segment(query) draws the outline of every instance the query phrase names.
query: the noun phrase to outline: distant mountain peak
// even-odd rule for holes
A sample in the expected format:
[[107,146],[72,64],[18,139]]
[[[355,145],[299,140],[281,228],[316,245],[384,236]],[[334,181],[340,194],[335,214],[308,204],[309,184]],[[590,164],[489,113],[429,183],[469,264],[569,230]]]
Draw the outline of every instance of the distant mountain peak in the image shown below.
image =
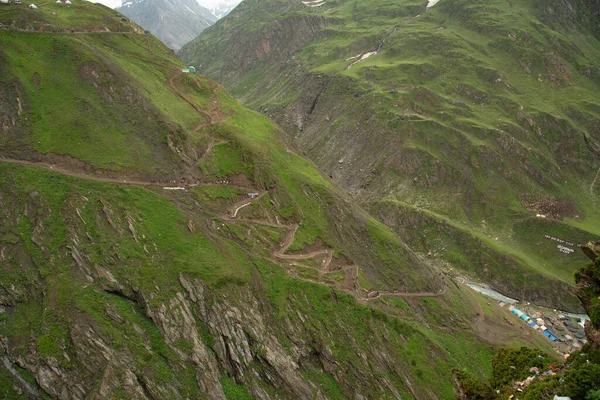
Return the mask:
[[[235,0],[233,1],[222,1],[216,4],[203,4],[207,8],[208,8],[217,19],[221,19],[230,13],[233,9],[237,7],[242,0]],[[200,4],[202,4],[202,0],[199,0]]]
[[121,7],[116,9],[133,20],[145,29],[149,31],[174,50],[178,50],[186,43],[194,38],[205,29],[214,23],[218,19],[207,9],[194,0],[124,0]]

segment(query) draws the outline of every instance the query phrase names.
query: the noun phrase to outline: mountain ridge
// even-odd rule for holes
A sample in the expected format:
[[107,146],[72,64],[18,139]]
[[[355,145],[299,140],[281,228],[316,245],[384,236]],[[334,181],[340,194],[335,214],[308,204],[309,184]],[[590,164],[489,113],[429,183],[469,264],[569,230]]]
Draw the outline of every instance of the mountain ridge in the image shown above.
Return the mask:
[[[443,0],[426,10],[422,1],[391,2],[382,0],[359,3],[339,0],[316,7],[294,1],[244,2],[237,10],[179,51],[184,60],[197,62],[201,71],[219,80],[239,101],[275,119],[305,154],[338,183],[350,191],[355,199],[403,237],[410,245],[433,260],[488,283],[501,293],[558,308],[577,308],[572,275],[585,260],[579,252],[560,253],[547,235],[578,244],[597,234],[598,189],[594,184],[599,166],[598,100],[595,89],[600,82],[593,62],[598,56],[597,5],[580,2],[469,2],[458,0]],[[567,305],[554,295],[557,291],[570,298]]]
[[220,19],[227,15],[234,9],[238,6],[240,2],[236,0],[233,3],[229,1],[223,1],[214,5],[208,7],[213,14],[214,15],[219,19]]
[[178,50],[186,43],[198,35],[203,30],[216,22],[217,18],[207,9],[194,0],[131,0],[133,1],[123,1],[123,5],[115,9],[133,20],[145,29],[149,31],[174,50]]
[[109,8],[76,1],[69,9],[54,3],[35,9],[12,5],[0,12],[0,200],[0,396],[11,400],[25,396],[61,398],[186,398],[331,399],[361,396],[368,398],[453,398],[452,367],[463,367],[484,379],[494,345],[524,343],[552,352],[548,341],[510,325],[501,316],[511,315],[494,304],[497,315],[487,311],[486,300],[441,272],[411,250],[392,231],[354,203],[349,195],[299,154],[271,120],[238,104],[220,85],[197,74],[181,72],[183,65],[164,44]]

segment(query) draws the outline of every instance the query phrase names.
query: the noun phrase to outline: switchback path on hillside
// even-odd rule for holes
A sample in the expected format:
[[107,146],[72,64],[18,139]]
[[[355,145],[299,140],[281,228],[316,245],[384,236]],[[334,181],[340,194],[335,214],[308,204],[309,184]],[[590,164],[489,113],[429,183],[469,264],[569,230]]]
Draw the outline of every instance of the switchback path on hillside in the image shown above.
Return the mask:
[[263,197],[264,195],[268,193],[268,191],[264,191],[262,192],[251,192],[254,193],[260,193],[255,197],[242,200],[234,204],[232,208],[231,218],[235,218],[236,217],[239,210],[249,205]]
[[202,162],[211,154],[213,149],[217,146],[222,144],[229,143],[229,140],[219,140],[212,138],[214,137],[209,137],[209,142],[206,149],[204,153],[198,160],[198,164]]
[[10,31],[26,33],[37,34],[59,34],[80,35],[95,34],[99,34],[128,35],[148,35],[144,32],[126,31],[117,31],[89,30],[78,31],[66,29],[62,30],[43,30],[43,25],[39,30],[35,30],[23,28],[20,28],[8,25],[0,26],[0,31]]
[[[282,223],[275,217],[276,222],[265,219],[256,219],[232,216],[241,204],[251,204],[259,200],[269,192],[224,183],[225,186],[250,192],[258,192],[260,197],[238,201],[220,219],[227,223],[243,223],[266,226],[286,230],[278,247],[272,250],[266,259],[283,269],[288,276],[298,280],[331,288],[352,296],[361,304],[373,306],[388,316],[396,318],[406,318],[406,314],[380,303],[373,304],[372,301],[387,297],[392,297],[410,299],[428,297],[439,297],[445,295],[447,291],[446,281],[442,279],[442,289],[437,292],[420,292],[370,291],[361,286],[359,279],[360,268],[357,264],[342,266],[332,266],[333,250],[329,248],[300,253],[288,253],[288,249],[294,241],[299,224],[293,223]],[[467,319],[463,322],[469,325],[470,329],[458,326],[442,326],[430,321],[421,321],[426,326],[433,327],[450,333],[457,332],[469,332],[494,345],[505,345],[510,343],[509,339],[516,335],[524,340],[529,340],[532,333],[526,330],[512,328],[486,316],[482,306],[472,291],[468,289],[474,305],[475,315],[473,319]],[[0,162],[43,169],[60,174],[86,180],[145,188],[156,187],[160,183],[152,181],[129,180],[95,176],[66,170],[47,163],[5,158],[0,157]],[[190,213],[190,209],[182,206],[177,196],[173,196],[166,191],[155,191],[151,191],[172,201],[182,213]],[[317,279],[301,275],[301,268],[316,271]],[[301,261],[318,258],[323,257],[318,266],[301,263]],[[343,281],[326,278],[339,272],[344,275]],[[194,183],[186,187],[193,187],[201,185],[214,186],[216,183]]]
[[[208,126],[219,123],[230,117],[222,113],[219,107],[215,112],[216,116],[211,114],[202,109],[188,96],[177,87],[174,81],[178,77],[184,73],[182,72],[178,72],[166,81],[173,92],[187,103],[204,119],[194,126],[193,131],[198,132]],[[219,105],[219,93],[218,86],[216,89],[211,83],[211,89],[215,95],[215,104]],[[197,81],[194,80],[198,88],[202,89]]]
[[[279,246],[271,252],[271,257],[278,260],[299,261],[323,257],[318,267],[294,263],[289,265],[311,269],[317,271],[319,279],[315,279],[299,276],[296,272],[277,261],[271,260],[274,264],[279,265],[285,269],[287,273],[297,279],[336,288],[363,300],[375,300],[381,297],[436,297],[443,296],[446,292],[446,286],[444,280],[441,291],[434,292],[369,291],[361,286],[358,279],[360,266],[352,265],[334,269],[330,269],[333,259],[333,249],[327,248],[301,253],[287,253],[290,246],[294,243],[299,224],[283,224],[260,219],[244,218],[237,218],[238,213],[241,209],[261,199],[268,191],[261,191],[257,196],[251,199],[245,199],[235,203],[226,215],[222,215],[221,219],[230,223],[241,222],[252,224],[262,225],[285,230]],[[322,277],[337,272],[343,272],[347,282],[346,286],[333,284],[321,280]]]
[[590,194],[592,194],[593,196],[594,187],[598,178],[600,175],[600,168],[599,168],[593,181],[591,184],[590,189]]
[[[225,115],[221,110],[219,104],[219,89],[217,85],[211,82],[211,89],[215,97],[212,103],[216,104],[216,109],[213,113],[209,113],[203,110],[188,96],[176,87],[175,79],[183,73],[181,72],[177,72],[167,81],[169,86],[173,92],[187,103],[200,115],[201,119],[191,130],[195,133],[201,132],[210,125],[217,124],[222,122],[232,116]],[[211,153],[214,147],[229,142],[228,140],[220,140],[208,135],[209,142],[207,148],[201,157],[196,160],[197,164],[205,160]],[[200,90],[202,89],[199,83],[194,79],[195,84]]]
[[377,299],[382,296],[391,297],[400,297],[404,298],[409,297],[438,297],[443,296],[446,292],[446,285],[444,284],[443,288],[437,292],[408,292],[386,291],[375,291],[370,293],[376,293],[371,296],[373,297],[369,296],[369,300]]
[[[239,221],[259,225],[263,225],[285,230],[282,240],[278,247],[271,252],[272,261],[286,270],[288,274],[298,279],[313,283],[336,288],[364,300],[374,300],[383,296],[396,297],[435,297],[443,295],[446,289],[445,284],[440,292],[421,292],[369,291],[361,286],[358,279],[360,269],[358,265],[349,266],[331,269],[333,258],[333,249],[329,248],[315,250],[302,253],[288,253],[289,247],[294,243],[299,224],[283,224],[262,220],[237,217],[240,210],[262,199],[269,191],[259,190],[222,183],[216,183],[224,186],[253,193],[258,193],[257,197],[240,200],[233,205],[227,215],[221,216],[222,220],[232,223]],[[216,184],[188,178],[180,180],[161,181],[100,176],[68,169],[49,162],[39,161],[22,160],[4,157],[0,155],[0,162],[39,168],[75,178],[98,182],[141,187],[161,187],[166,191],[185,190],[199,186],[213,186]],[[323,257],[318,268],[295,263],[291,265],[317,270],[318,274],[318,280],[300,276],[282,264],[280,260],[293,261],[299,261],[319,258]],[[212,118],[176,88],[173,80],[178,74],[169,79],[170,86],[200,114],[207,117],[208,123],[214,123]],[[345,285],[326,282],[321,280],[324,276],[343,271]],[[213,140],[203,157],[217,144]]]
[[[127,55],[145,63],[153,62],[164,71],[165,76],[171,76],[166,81],[172,92],[187,103],[201,118],[190,130],[194,133],[198,133],[202,131],[207,127],[211,125],[220,123],[232,116],[224,113],[220,107],[220,86],[216,83],[211,81],[210,85],[214,98],[211,102],[215,105],[214,110],[206,111],[200,107],[185,93],[177,87],[176,78],[183,75],[182,69],[181,65],[157,55],[152,49],[149,37],[146,40],[146,48],[152,54],[153,58],[147,58],[133,52],[125,51]],[[207,147],[202,156],[195,160],[197,164],[205,160],[211,153],[214,147],[229,142],[229,140],[218,139],[208,135],[209,142]],[[193,79],[195,85],[201,92],[203,89],[198,80]]]
[[148,181],[131,179],[119,178],[104,177],[71,171],[53,164],[40,161],[32,161],[7,158],[3,156],[0,156],[0,162],[8,163],[18,165],[40,168],[64,175],[86,180],[107,183],[122,184],[142,187],[149,186],[155,186],[168,183],[183,185],[183,182],[172,182]]
[[187,178],[182,180],[146,180],[123,178],[107,177],[73,171],[54,164],[41,161],[33,161],[8,158],[0,155],[0,163],[6,163],[43,169],[63,175],[85,180],[106,183],[143,187],[162,187],[163,190],[186,189],[202,186],[226,186],[233,189],[248,191],[252,191],[253,189],[241,186],[226,184],[222,184],[211,182],[206,182],[198,180],[191,180]]
[[[285,230],[282,241],[276,249],[271,252],[272,261],[286,270],[290,274],[298,279],[339,289],[363,300],[370,300],[377,299],[382,296],[403,297],[426,297],[439,296],[445,294],[445,283],[440,293],[426,292],[419,292],[407,293],[392,291],[368,291],[361,286],[358,279],[360,269],[358,265],[344,267],[330,270],[333,259],[333,249],[329,248],[302,253],[287,253],[288,249],[294,243],[299,224],[267,223],[263,220],[247,219],[236,219],[239,211],[259,200],[270,191],[255,190],[226,184],[228,187],[245,190],[249,193],[259,193],[256,197],[249,199],[244,199],[235,203],[228,214],[220,217],[227,222],[243,221],[251,224],[266,225]],[[36,167],[76,178],[106,183],[121,184],[143,187],[169,185],[163,187],[163,190],[183,190],[202,185],[214,185],[214,183],[206,183],[194,178],[189,178],[165,182],[100,176],[77,172],[43,161],[29,161],[0,157],[0,161],[18,165]],[[215,97],[213,101],[217,108],[213,115],[203,110],[190,97],[177,87],[175,80],[183,72],[168,68],[164,64],[165,72],[174,74],[167,81],[168,85],[173,92],[191,106],[196,113],[203,119],[192,128],[195,133],[202,130],[209,125],[218,123],[230,117],[224,114],[219,107],[219,86],[211,82],[211,89]],[[285,267],[279,260],[296,261],[313,259],[323,256],[319,268],[299,265],[304,267],[318,270],[318,280],[302,277]],[[321,280],[322,276],[343,271],[346,285],[329,284]],[[210,137],[210,143],[200,160],[205,159],[216,145],[226,142]],[[194,80],[197,87],[202,90],[198,81]]]
[[[260,190],[232,185],[225,182],[224,186],[260,194],[252,199],[243,199],[233,204],[225,214],[218,217],[225,223],[245,223],[255,225],[261,225],[286,230],[281,238],[279,246],[272,250],[266,259],[283,269],[287,275],[295,279],[314,284],[325,286],[338,290],[354,297],[362,304],[366,305],[375,300],[385,297],[407,298],[438,297],[445,295],[447,291],[446,281],[442,280],[442,289],[437,292],[405,292],[368,290],[361,286],[359,279],[360,267],[356,264],[341,266],[333,266],[333,249],[327,248],[304,252],[288,253],[289,247],[294,243],[297,231],[300,225],[296,223],[282,223],[275,217],[276,222],[266,219],[258,219],[238,217],[240,209],[261,199],[271,191]],[[139,180],[130,180],[96,176],[67,170],[48,163],[4,158],[0,157],[0,162],[24,166],[40,168],[64,175],[86,180],[114,184],[135,186],[144,188],[158,186],[160,182]],[[474,297],[473,299],[478,309],[477,317],[471,324],[472,330],[462,328],[439,326],[428,322],[427,324],[444,330],[455,331],[472,331],[489,341],[495,338],[494,334],[500,327],[492,325],[478,329],[477,325],[492,323],[485,320],[483,309]],[[177,198],[166,192],[152,191],[175,202],[183,213],[190,213],[189,209],[179,206]],[[314,278],[301,275],[301,268],[316,271],[318,277]],[[403,317],[383,308],[379,305],[376,307],[387,315],[394,317]],[[215,183],[199,183],[186,184],[186,189],[201,185],[214,186]],[[343,273],[343,281],[326,278],[337,273]],[[308,265],[301,262],[316,258],[317,265]]]

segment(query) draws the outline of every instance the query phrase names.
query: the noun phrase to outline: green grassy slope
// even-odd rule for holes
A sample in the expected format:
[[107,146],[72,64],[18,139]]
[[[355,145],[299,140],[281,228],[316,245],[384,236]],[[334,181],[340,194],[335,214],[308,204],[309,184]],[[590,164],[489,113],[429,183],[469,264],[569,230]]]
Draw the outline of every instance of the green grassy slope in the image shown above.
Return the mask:
[[[351,202],[349,196],[289,147],[276,127],[268,118],[242,107],[218,85],[196,74],[180,74],[181,63],[156,39],[134,30],[129,34],[96,33],[96,21],[115,14],[104,8],[77,1],[64,13],[53,3],[36,10],[0,8],[0,20],[13,28],[0,31],[0,333],[1,339],[0,393],[3,398],[20,398],[19,391],[32,397],[109,398],[353,398],[357,392],[368,398],[453,398],[451,368],[465,368],[482,379],[489,373],[492,345],[528,341],[538,348],[549,345],[515,331],[498,316],[481,320],[477,304],[463,288],[445,280],[411,250],[391,230]],[[50,20],[54,11],[63,18],[47,33],[19,30],[29,21]],[[475,328],[474,320],[503,333],[494,337]],[[248,192],[261,193],[259,198],[248,204]]]
[[[86,2],[77,2],[71,5],[48,2],[41,4],[26,0],[19,5],[3,5],[0,11],[2,25],[29,31],[50,32],[79,32],[84,31],[129,33],[133,32],[142,33],[140,27],[130,21],[119,13],[98,3]],[[36,9],[27,8],[31,3],[41,6]]]
[[[5,95],[6,124],[2,127],[6,134],[1,157],[22,160],[51,169],[55,167],[77,176],[93,176],[110,181],[130,181],[138,184],[201,183],[230,180],[236,186],[272,191],[286,220],[300,223],[297,248],[313,243],[318,238],[351,258],[361,257],[353,247],[342,243],[348,231],[340,227],[355,218],[355,223],[377,226],[364,212],[350,205],[342,192],[325,179],[311,164],[293,153],[277,137],[277,128],[267,119],[240,106],[216,85],[194,74],[182,74],[180,64],[165,47],[153,38],[140,34],[48,34],[9,31],[2,33],[3,48],[2,83]],[[396,257],[398,264],[396,283],[410,276],[402,285],[416,289],[427,286],[428,267],[418,261],[404,245],[393,243],[381,253],[381,257]],[[369,239],[388,241],[391,231],[381,228],[370,230],[356,226],[353,240]],[[96,10],[83,3],[71,6],[86,16]],[[393,281],[386,282],[379,271],[381,284],[388,287]],[[377,262],[371,262],[372,269],[384,270]]]
[[[32,168],[17,167],[1,163],[2,231],[4,306],[0,330],[7,339],[9,357],[18,361],[24,377],[41,372],[49,362],[63,375],[46,379],[44,389],[53,396],[78,384],[90,392],[100,390],[117,372],[108,392],[114,397],[130,396],[124,375],[131,373],[153,393],[175,397],[202,397],[205,377],[197,377],[194,363],[183,363],[200,346],[221,357],[219,342],[223,337],[215,315],[240,309],[269,320],[269,331],[292,355],[303,341],[310,344],[309,352],[300,359],[302,377],[321,386],[328,398],[349,398],[357,390],[369,397],[383,398],[398,393],[407,398],[436,396],[453,399],[451,368],[465,368],[482,380],[490,371],[489,359],[494,350],[471,332],[469,325],[474,318],[476,306],[470,303],[464,289],[451,288],[443,299],[400,300],[389,298],[367,305],[344,292],[289,277],[282,268],[265,259],[254,258],[227,233],[223,235],[199,213],[184,204],[140,188],[86,181]],[[242,389],[232,387],[231,379],[256,391],[257,381],[237,374],[236,368],[261,371],[270,368],[262,330],[249,332],[254,363],[219,369],[224,393],[234,395]],[[199,278],[210,300],[196,306],[179,283],[183,277],[189,283]],[[177,319],[184,304],[192,305],[195,335],[189,335]],[[262,382],[262,389],[274,397],[293,398],[289,388]],[[103,376],[98,359],[103,360],[115,371]],[[520,340],[518,330],[498,341]],[[237,321],[252,330],[257,328],[243,319]],[[244,303],[259,301],[257,310]],[[190,217],[197,231],[188,231]],[[546,349],[548,345],[541,341],[533,344]],[[176,319],[169,323],[160,314]],[[121,358],[128,360],[124,365],[116,361]],[[376,367],[377,373],[366,372]]]
[[[267,331],[293,352],[299,346],[292,341],[307,341],[315,349],[302,364],[303,377],[323,387],[329,398],[346,398],[358,388],[367,396],[381,397],[397,391],[411,397],[406,381],[412,384],[414,393],[424,395],[430,391],[444,398],[452,398],[450,371],[454,366],[464,367],[481,377],[478,368],[488,371],[491,348],[481,343],[467,331],[455,337],[441,328],[424,329],[419,321],[388,316],[375,308],[359,304],[354,297],[331,289],[291,278],[279,267],[265,260],[253,259],[237,244],[220,236],[215,228],[204,224],[201,218],[180,210],[169,200],[145,190],[76,179],[31,168],[15,167],[2,164],[3,221],[2,230],[3,267],[1,280],[12,284],[2,295],[8,310],[2,313],[1,332],[7,339],[9,356],[35,375],[49,362],[63,375],[46,379],[44,388],[51,396],[78,384],[91,393],[102,389],[113,372],[103,375],[97,359],[104,360],[117,374],[109,392],[114,397],[131,396],[124,377],[131,372],[153,392],[172,397],[203,397],[203,377],[197,377],[194,363],[183,363],[198,346],[220,355],[219,341],[223,339],[211,313],[220,313],[223,307],[257,313],[257,309],[249,308],[244,302],[258,300],[266,310],[260,311],[274,326]],[[207,313],[192,308],[195,336],[188,336],[177,320],[169,322],[161,319],[160,312],[176,319],[181,303],[194,305],[179,283],[182,276],[188,281],[201,280],[210,296]],[[269,363],[262,331],[252,331],[251,351],[256,360],[253,364],[219,369],[225,394],[234,390],[226,377],[251,387],[257,384],[254,379],[237,374],[235,368],[262,371]],[[266,380],[262,389],[276,397],[292,398],[289,387],[274,386]],[[378,374],[366,373],[371,362],[382,367]],[[333,359],[338,367],[326,367],[324,372],[318,364]],[[190,216],[199,230],[190,233],[187,226]],[[452,312],[452,317],[469,321],[469,314]],[[381,359],[372,349],[385,352],[387,358]],[[356,353],[373,357],[371,361],[362,360]],[[430,311],[439,317],[440,305]],[[197,336],[203,341],[197,344],[191,339]],[[128,360],[126,364],[119,364],[119,358]],[[390,387],[379,386],[386,381]]]
[[[248,2],[183,48],[180,54],[186,61],[198,63],[202,71],[219,79],[238,99],[272,117],[294,136],[295,143],[328,174],[348,189],[368,207],[376,206],[380,221],[396,220],[396,229],[409,243],[420,241],[423,253],[434,253],[437,234],[424,237],[421,226],[408,226],[401,217],[407,212],[422,213],[420,220],[433,216],[443,230],[457,230],[476,239],[438,252],[440,258],[480,279],[491,280],[495,288],[519,298],[523,291],[523,276],[543,275],[535,289],[537,301],[564,307],[546,287],[561,287],[564,293],[573,285],[573,274],[582,261],[579,256],[563,256],[546,234],[577,244],[599,234],[597,173],[600,167],[600,111],[598,61],[600,54],[597,6],[580,1],[556,2],[443,0],[426,12],[423,1],[327,1],[323,7],[310,8],[292,0],[284,2]],[[493,262],[479,261],[468,256],[475,246],[494,247]],[[380,200],[403,203],[400,209],[377,207]],[[354,64],[356,57],[380,49],[379,53]],[[282,30],[290,33],[281,37],[273,34]]]

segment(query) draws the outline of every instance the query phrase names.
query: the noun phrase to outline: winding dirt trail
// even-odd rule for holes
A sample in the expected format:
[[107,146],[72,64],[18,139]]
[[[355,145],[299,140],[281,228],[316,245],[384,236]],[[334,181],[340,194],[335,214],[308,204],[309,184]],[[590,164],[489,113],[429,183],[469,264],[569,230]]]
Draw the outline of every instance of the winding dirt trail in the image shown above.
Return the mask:
[[[215,100],[213,101],[217,106],[217,110],[215,110],[214,115],[203,110],[187,95],[179,89],[175,83],[175,79],[183,74],[183,72],[178,72],[166,81],[173,92],[187,103],[201,116],[203,120],[199,122],[192,128],[194,132],[198,132],[210,125],[219,123],[230,117],[221,112],[219,105],[219,91],[217,87],[211,83],[211,87],[212,91],[215,96]],[[202,89],[199,83],[194,79],[195,84],[200,90]]]
[[[172,91],[191,106],[198,114],[202,116],[205,121],[206,126],[212,124],[212,118],[210,114],[201,109],[197,104],[184,93],[177,88],[173,81],[184,72],[179,72],[167,80],[167,82]],[[197,130],[201,128],[196,128]]]
[[209,143],[206,150],[205,150],[203,154],[197,161],[197,163],[200,163],[204,161],[211,154],[213,149],[217,146],[222,144],[229,143],[229,141],[227,140],[217,140],[211,137],[209,139]]
[[594,187],[598,178],[600,175],[600,168],[599,168],[595,177],[593,181],[590,186],[590,193],[593,197],[594,193]]
[[[255,197],[241,200],[235,203],[227,214],[220,216],[222,220],[228,222],[241,222],[272,227],[286,230],[278,248],[271,252],[272,262],[279,265],[295,278],[308,282],[324,285],[340,290],[363,300],[375,300],[383,296],[392,297],[437,297],[446,294],[446,285],[440,292],[419,292],[369,291],[361,286],[358,279],[359,273],[359,265],[353,265],[330,270],[333,259],[333,249],[323,249],[302,253],[287,253],[290,246],[294,243],[299,224],[284,224],[261,219],[243,218],[238,218],[239,211],[259,200],[271,191],[257,191],[253,189],[229,184],[223,186],[259,194]],[[104,177],[69,170],[50,163],[13,159],[0,156],[0,162],[8,163],[16,165],[40,168],[63,175],[85,180],[106,183],[135,186],[144,188],[150,186],[161,186],[164,191],[183,190],[199,186],[214,186],[215,183],[180,181],[172,181],[166,182]],[[293,271],[275,260],[299,261],[313,259],[323,257],[319,267],[315,267],[296,263],[290,264],[300,267],[317,270],[319,279],[312,279],[298,275],[297,271]],[[349,282],[346,286],[342,284],[335,284],[321,280],[322,277],[337,272],[343,272],[345,276],[344,281]]]
[[446,287],[445,282],[441,290],[437,292],[408,292],[386,291],[378,291],[368,293],[376,293],[371,296],[367,296],[369,300],[373,300],[377,299],[382,296],[391,297],[399,297],[403,298],[416,297],[438,297],[442,296],[446,294]]
[[91,30],[76,31],[74,30],[33,30],[24,28],[20,28],[12,26],[2,26],[0,30],[34,34],[56,34],[79,35],[95,34],[108,35],[147,35],[143,32],[125,31],[119,31],[111,32],[113,31]]
[[149,186],[158,186],[166,184],[171,184],[174,186],[190,186],[199,185],[200,183],[193,182],[190,184],[189,182],[185,183],[181,181],[163,181],[149,181],[131,179],[104,177],[77,172],[69,170],[51,163],[32,161],[13,159],[0,156],[0,162],[3,162],[17,165],[35,167],[47,170],[69,176],[81,179],[99,182],[129,185],[142,187]]
[[[299,224],[282,224],[258,219],[244,218],[238,218],[239,211],[258,201],[269,192],[236,186],[225,183],[221,183],[225,186],[258,194],[254,197],[241,200],[235,203],[230,209],[227,215],[222,215],[221,220],[229,222],[243,222],[251,224],[262,225],[285,230],[279,246],[271,252],[272,261],[286,270],[291,275],[298,279],[313,283],[336,288],[364,300],[374,300],[383,296],[400,297],[431,297],[440,296],[445,293],[445,285],[439,293],[425,292],[406,293],[391,291],[368,291],[359,284],[359,265],[354,265],[330,270],[333,259],[333,249],[329,248],[315,250],[303,253],[287,253],[290,247],[294,243]],[[163,186],[163,190],[168,191],[186,190],[193,187],[201,186],[212,186],[216,183],[208,183],[195,179],[174,180],[165,182],[100,176],[73,171],[60,166],[42,161],[31,161],[0,157],[0,161],[17,165],[41,168],[68,176],[98,182],[129,185],[141,187],[156,186]],[[215,84],[211,84],[212,91],[215,95],[215,102],[218,109],[216,117],[203,110],[188,96],[176,87],[175,79],[183,73],[177,71],[167,82],[172,91],[187,103],[203,118],[194,128],[195,133],[209,125],[220,122],[228,117],[221,112],[219,106],[219,88]],[[297,270],[292,270],[276,260],[298,261],[313,259],[323,257],[318,268],[294,263],[289,264],[317,270],[319,279],[311,279],[299,275]],[[344,272],[346,286],[323,281],[321,277],[338,272]],[[211,137],[211,141],[201,160],[217,145],[225,142]],[[197,88],[202,89],[196,80]]]
[[39,168],[63,175],[85,180],[106,183],[143,187],[153,186],[160,187],[164,190],[188,189],[201,186],[226,186],[233,189],[249,191],[254,190],[241,186],[226,184],[222,184],[211,182],[206,182],[198,180],[194,180],[187,178],[180,180],[167,180],[163,181],[159,180],[144,180],[124,178],[107,177],[77,172],[59,166],[55,164],[39,161],[35,161],[21,160],[9,158],[0,155],[0,162],[8,163],[16,165]]
[[238,202],[233,205],[231,210],[230,217],[232,219],[236,218],[238,211],[243,208],[259,200],[265,195],[270,192],[268,191],[259,192],[251,190],[249,193],[258,193],[257,197],[245,199]]
[[[227,215],[223,215],[222,220],[230,222],[242,222],[272,227],[285,230],[278,248],[272,251],[271,256],[275,259],[294,261],[308,260],[323,257],[318,267],[295,263],[289,265],[318,271],[319,280],[304,277],[277,262],[272,260],[276,264],[281,266],[291,275],[295,278],[308,282],[334,287],[363,300],[375,300],[383,296],[388,297],[436,297],[443,296],[446,292],[446,282],[439,292],[409,292],[387,291],[369,291],[361,286],[358,279],[360,266],[356,265],[347,266],[331,270],[330,267],[333,260],[333,250],[328,248],[302,253],[287,253],[290,246],[294,243],[299,224],[283,224],[259,219],[245,218],[238,218],[238,212],[260,199],[270,191],[261,191],[255,198],[241,200],[233,205]],[[331,284],[321,280],[321,277],[342,271],[346,277],[345,281],[350,282],[346,286]]]

